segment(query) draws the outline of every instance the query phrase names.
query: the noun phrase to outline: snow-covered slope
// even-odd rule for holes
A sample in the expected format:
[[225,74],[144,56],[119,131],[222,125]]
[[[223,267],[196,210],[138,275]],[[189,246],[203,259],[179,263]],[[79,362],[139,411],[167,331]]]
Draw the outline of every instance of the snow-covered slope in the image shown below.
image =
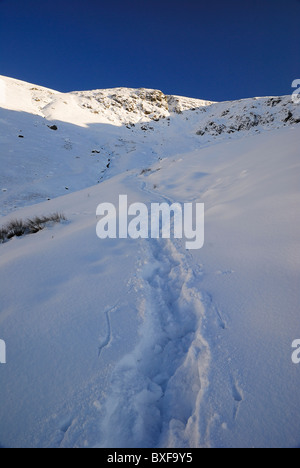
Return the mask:
[[0,214],[4,215],[22,206],[40,202],[94,185],[117,174],[139,167],[152,165],[160,159],[177,153],[191,151],[224,140],[240,138],[268,130],[297,125],[300,120],[299,106],[292,103],[290,97],[251,99],[235,102],[213,104],[206,101],[164,95],[161,91],[122,89],[80,92],[64,94],[0,76],[4,91],[0,107],[0,134],[1,156],[0,191],[1,202]]
[[93,91],[75,92],[65,94],[21,81],[0,76],[1,81],[5,91],[1,106],[6,109],[27,112],[51,119],[56,119],[79,125],[91,123],[110,123],[114,125],[134,124],[169,117],[172,112],[180,113],[186,110],[210,105],[212,102],[176,96],[166,96],[160,91],[141,88],[137,89],[119,88]]
[[[295,447],[300,445],[300,368],[291,362],[292,342],[300,337],[299,308],[300,253],[299,186],[300,109],[289,97],[251,99],[238,102],[213,103],[165,95],[158,91],[121,89],[62,94],[36,86],[1,77],[5,90],[0,106],[0,170],[1,226],[12,219],[63,212],[68,221],[36,234],[14,239],[0,245],[0,339],[6,340],[8,364],[0,365],[0,446],[7,447]],[[186,251],[184,242],[177,240],[99,240],[96,235],[96,208],[100,202],[118,202],[119,194],[128,194],[129,202],[196,201],[206,203],[205,246],[201,251]]]

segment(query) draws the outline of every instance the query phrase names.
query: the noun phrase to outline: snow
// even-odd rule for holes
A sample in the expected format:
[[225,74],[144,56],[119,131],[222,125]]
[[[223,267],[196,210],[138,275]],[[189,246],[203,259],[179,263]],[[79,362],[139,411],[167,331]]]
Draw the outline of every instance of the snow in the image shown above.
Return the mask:
[[[151,90],[101,90],[64,94],[0,76],[5,93],[0,102],[1,213],[0,226],[13,219],[61,212],[68,220],[33,235],[16,238],[0,246],[0,280],[1,286],[0,339],[6,343],[6,364],[0,364],[0,447],[297,447],[300,443],[300,368],[292,362],[292,342],[300,338],[299,305],[300,254],[299,191],[299,106],[293,104],[290,97],[252,99],[230,103],[215,103],[170,96]],[[98,239],[96,209],[100,202],[118,203],[120,194],[127,194],[129,203],[193,202],[205,203],[205,243],[202,250],[186,251],[184,240],[128,239]],[[57,131],[48,128],[55,124]]]

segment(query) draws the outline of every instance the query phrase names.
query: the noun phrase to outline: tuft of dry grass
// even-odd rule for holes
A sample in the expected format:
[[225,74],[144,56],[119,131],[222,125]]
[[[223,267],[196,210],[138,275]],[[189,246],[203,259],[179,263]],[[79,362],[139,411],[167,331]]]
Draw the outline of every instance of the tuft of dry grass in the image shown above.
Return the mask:
[[26,221],[16,219],[11,221],[6,225],[0,228],[0,243],[4,243],[14,237],[20,237],[24,235],[35,234],[44,229],[47,224],[55,223],[59,223],[66,220],[65,216],[59,213],[55,213],[48,216],[43,216],[41,217],[37,216],[31,219],[27,219]]

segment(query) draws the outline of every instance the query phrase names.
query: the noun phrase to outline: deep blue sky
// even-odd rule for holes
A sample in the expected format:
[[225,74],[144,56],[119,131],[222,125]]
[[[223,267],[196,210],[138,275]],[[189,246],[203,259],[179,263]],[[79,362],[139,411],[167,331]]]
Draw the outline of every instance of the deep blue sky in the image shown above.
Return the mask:
[[225,100],[256,96],[290,94],[292,81],[300,76],[300,0],[109,0],[0,0],[0,74],[16,78],[62,91],[84,90],[122,86],[156,88],[168,93],[215,100]]

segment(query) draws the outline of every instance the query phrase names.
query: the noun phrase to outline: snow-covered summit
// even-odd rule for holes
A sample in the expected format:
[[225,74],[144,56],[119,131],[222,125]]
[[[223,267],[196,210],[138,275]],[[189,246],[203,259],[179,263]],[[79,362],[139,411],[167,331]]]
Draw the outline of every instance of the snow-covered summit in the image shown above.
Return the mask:
[[62,195],[67,191],[72,192],[97,184],[125,170],[141,170],[174,153],[174,147],[177,151],[187,152],[233,139],[238,139],[268,131],[286,127],[298,128],[300,120],[300,107],[293,103],[290,96],[245,99],[238,101],[217,103],[177,96],[169,96],[158,90],[119,88],[102,90],[62,93],[6,77],[0,77],[0,117],[1,171],[0,175],[1,215],[28,204],[36,203]]
[[[51,120],[56,120],[82,126],[99,123],[117,126],[131,126],[144,123],[155,122],[175,116],[186,117],[189,121],[189,130],[195,130],[198,136],[211,136],[215,137],[226,134],[230,135],[237,132],[253,130],[259,132],[262,128],[269,129],[300,123],[300,115],[299,106],[293,102],[290,96],[253,98],[236,101],[216,103],[215,102],[172,95],[165,95],[162,91],[142,88],[138,89],[121,88],[63,93],[10,78],[0,76],[2,91],[1,108],[9,110],[27,112]],[[194,115],[189,114],[194,111]]]
[[0,106],[7,109],[28,112],[51,119],[82,125],[92,123],[109,123],[113,125],[133,124],[159,120],[168,117],[173,113],[180,113],[187,110],[208,106],[212,102],[176,96],[168,96],[157,90],[141,88],[139,89],[121,88],[63,93],[17,80],[0,76],[2,82],[5,88],[5,98]]
[[112,122],[120,121],[123,124],[133,124],[151,121],[157,121],[169,117],[173,113],[179,114],[188,110],[205,107],[213,103],[212,102],[195,99],[176,96],[168,96],[158,90],[147,89],[143,88],[137,89],[119,88],[102,90],[95,91],[71,93],[78,98],[79,105],[93,113],[99,115],[107,116],[108,120]]

